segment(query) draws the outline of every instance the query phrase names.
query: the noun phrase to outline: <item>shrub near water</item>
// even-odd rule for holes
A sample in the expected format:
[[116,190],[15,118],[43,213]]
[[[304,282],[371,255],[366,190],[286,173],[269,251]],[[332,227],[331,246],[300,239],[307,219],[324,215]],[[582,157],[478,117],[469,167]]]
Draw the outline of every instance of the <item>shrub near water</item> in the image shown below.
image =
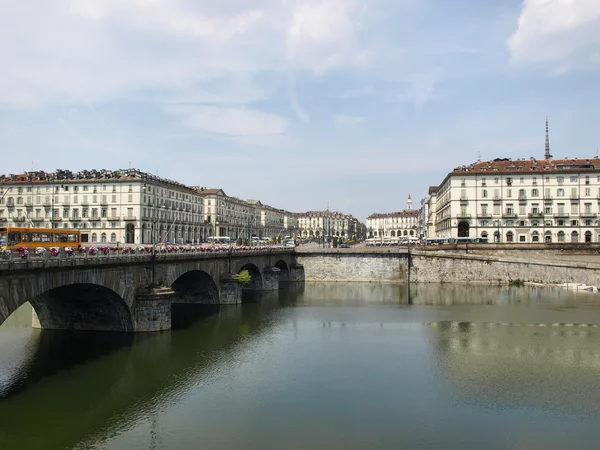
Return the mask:
[[242,284],[243,285],[247,285],[251,283],[252,279],[250,274],[248,270],[242,270],[238,275],[238,283]]

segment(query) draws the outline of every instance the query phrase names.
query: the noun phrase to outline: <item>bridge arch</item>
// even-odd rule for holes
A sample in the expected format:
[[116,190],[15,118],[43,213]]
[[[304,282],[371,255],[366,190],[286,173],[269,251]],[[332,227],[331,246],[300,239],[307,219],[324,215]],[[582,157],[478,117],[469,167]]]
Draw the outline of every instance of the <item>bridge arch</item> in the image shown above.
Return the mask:
[[207,272],[200,270],[191,270],[181,275],[172,283],[171,288],[175,293],[174,297],[172,300],[173,303],[187,303],[200,304],[215,305],[220,303],[218,288],[214,280]]
[[278,268],[280,270],[279,275],[279,281],[289,281],[289,268],[287,263],[283,260],[278,260],[274,265],[274,267]]
[[133,319],[130,309],[121,296],[111,289],[104,286],[90,283],[77,283],[65,285],[48,290],[30,299],[30,303],[35,311],[41,328],[48,329],[107,331],[130,332],[134,331]]
[[238,269],[238,274],[246,269],[250,273],[251,281],[250,285],[245,288],[249,289],[261,289],[263,285],[263,280],[261,272],[256,265],[251,263],[247,263]]

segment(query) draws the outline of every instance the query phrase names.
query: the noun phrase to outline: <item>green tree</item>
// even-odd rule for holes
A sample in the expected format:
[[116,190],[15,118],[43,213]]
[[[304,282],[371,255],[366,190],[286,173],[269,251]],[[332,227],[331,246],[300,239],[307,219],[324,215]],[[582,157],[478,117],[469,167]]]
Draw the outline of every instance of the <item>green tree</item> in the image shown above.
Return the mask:
[[338,237],[336,236],[334,236],[333,241],[333,247],[336,248],[337,248],[338,244]]
[[244,285],[248,285],[251,283],[252,279],[250,272],[247,270],[242,270],[238,275],[238,283]]

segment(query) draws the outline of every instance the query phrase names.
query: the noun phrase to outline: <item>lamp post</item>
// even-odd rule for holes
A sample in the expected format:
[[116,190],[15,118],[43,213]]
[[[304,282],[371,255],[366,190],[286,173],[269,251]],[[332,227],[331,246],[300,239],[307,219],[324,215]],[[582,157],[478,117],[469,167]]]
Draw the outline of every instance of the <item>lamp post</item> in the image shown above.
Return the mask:
[[497,231],[497,243],[499,243],[501,242],[500,225],[500,220],[498,219],[496,219]]
[[[158,227],[158,206],[156,193],[156,189],[155,187],[153,198],[153,206],[154,212],[153,216],[151,233],[152,249],[151,257],[152,265],[151,285],[156,287],[155,276],[155,272],[157,249]],[[146,183],[142,186],[145,193],[148,191],[148,187]]]

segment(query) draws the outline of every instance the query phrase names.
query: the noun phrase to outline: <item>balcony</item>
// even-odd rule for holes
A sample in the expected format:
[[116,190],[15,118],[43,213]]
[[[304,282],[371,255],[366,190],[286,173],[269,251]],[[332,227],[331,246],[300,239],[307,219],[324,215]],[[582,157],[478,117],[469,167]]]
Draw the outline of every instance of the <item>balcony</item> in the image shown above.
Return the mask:
[[543,216],[544,215],[540,212],[531,212],[533,213],[529,213],[528,216],[530,218],[542,218]]
[[498,201],[502,200],[502,197],[499,195],[495,195],[497,194],[493,195],[493,200]]
[[569,218],[569,213],[562,211],[560,211],[556,213],[555,212],[553,216],[556,218]]
[[43,217],[35,217],[31,219],[33,222],[44,222],[46,219]]
[[69,216],[69,221],[78,221],[82,220],[82,218],[78,216],[71,216],[70,218]]
[[5,217],[0,217],[0,222],[6,222],[8,219]]
[[120,217],[116,215],[111,215],[106,218],[106,220],[111,221],[119,221],[120,219]]
[[26,217],[24,216],[13,216],[12,219],[15,222],[24,222],[26,221]]
[[597,217],[597,213],[587,212],[582,212],[580,215],[580,217],[585,218],[595,218]]
[[108,201],[106,200],[102,200],[98,203],[100,203],[100,205],[104,205],[104,206],[108,205]]
[[91,221],[99,221],[102,219],[98,216],[92,216],[88,219]]
[[127,216],[123,216],[123,220],[126,221],[135,221],[137,220],[136,216],[132,216],[128,215]]
[[527,197],[523,195],[520,195],[518,199],[520,203],[521,202],[525,202],[527,201]]
[[54,217],[49,220],[52,222],[59,222],[63,220],[62,217]]
[[462,213],[458,213],[457,216],[457,218],[462,219],[471,219],[472,217],[472,215],[470,214]]
[[31,201],[25,201],[25,206],[28,207],[33,207],[33,202]]
[[52,202],[50,201],[43,201],[42,204],[44,207],[50,207],[52,206]]
[[553,200],[553,196],[549,195],[545,196],[544,197],[544,202],[552,202]]
[[502,215],[503,218],[515,218],[517,217],[517,213],[513,211],[504,211]]
[[492,217],[491,213],[487,212],[482,212],[481,214],[480,212],[479,218],[484,219],[488,219],[492,218]]
[[460,197],[460,201],[463,202],[467,202],[469,200],[468,196],[464,195],[461,195]]
[[579,194],[571,194],[569,197],[570,200],[579,200],[580,198]]

